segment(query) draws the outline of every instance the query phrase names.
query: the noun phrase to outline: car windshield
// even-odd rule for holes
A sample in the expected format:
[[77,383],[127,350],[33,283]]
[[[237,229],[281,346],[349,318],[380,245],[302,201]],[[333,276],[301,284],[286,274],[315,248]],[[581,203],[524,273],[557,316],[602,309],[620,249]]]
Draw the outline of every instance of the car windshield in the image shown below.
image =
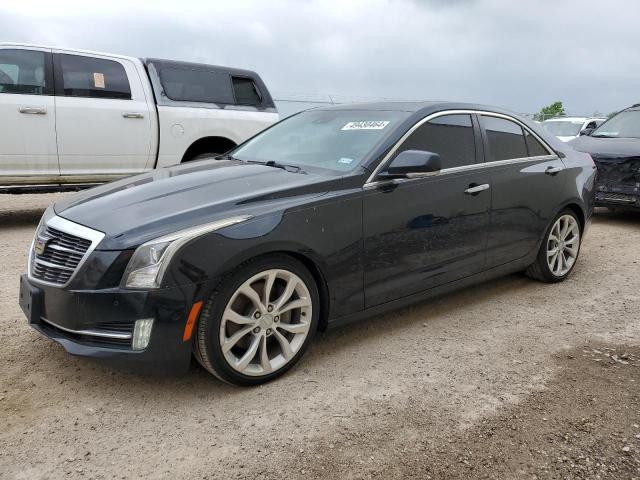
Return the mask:
[[604,123],[593,132],[591,136],[596,137],[621,138],[640,138],[640,110],[628,110],[619,113]]
[[250,140],[231,153],[233,157],[244,161],[265,162],[276,162],[280,164],[297,166],[303,169],[316,168],[338,173],[351,171],[357,167],[374,147],[391,132],[398,123],[409,116],[409,112],[395,111],[344,110],[309,110],[284,120]]
[[562,121],[547,121],[543,122],[543,126],[551,133],[556,136],[577,136],[579,133],[584,122],[582,121],[574,121],[564,120]]

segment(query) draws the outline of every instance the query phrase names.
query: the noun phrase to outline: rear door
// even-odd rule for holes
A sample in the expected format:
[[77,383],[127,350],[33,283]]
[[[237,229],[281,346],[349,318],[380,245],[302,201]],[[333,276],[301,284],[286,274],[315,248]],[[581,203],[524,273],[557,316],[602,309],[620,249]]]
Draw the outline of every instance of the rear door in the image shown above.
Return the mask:
[[154,163],[150,159],[154,149],[151,143],[153,138],[151,115],[156,113],[151,109],[135,65],[132,61],[120,58],[54,51],[54,60],[56,81],[57,123],[57,135],[60,170],[64,180],[71,181],[89,181],[120,177],[141,172]]
[[563,187],[566,180],[565,166],[552,149],[524,125],[512,118],[501,115],[488,113],[479,115],[485,147],[485,170],[490,174],[492,189],[492,203],[490,227],[487,244],[487,266],[492,267],[507,263],[521,258],[537,249],[543,234],[555,214],[561,199]]
[[45,183],[58,180],[59,175],[58,161],[56,144],[55,108],[51,54],[50,49],[11,47],[0,47],[0,176],[5,178],[1,182],[32,184]]
[[369,307],[409,295],[480,272],[485,266],[485,253],[491,194],[489,176],[478,163],[480,156],[478,146],[480,135],[472,113],[441,114],[418,126],[403,142],[393,156],[405,150],[423,150],[439,153],[442,161],[442,170],[434,176],[366,184],[363,204],[365,305]]

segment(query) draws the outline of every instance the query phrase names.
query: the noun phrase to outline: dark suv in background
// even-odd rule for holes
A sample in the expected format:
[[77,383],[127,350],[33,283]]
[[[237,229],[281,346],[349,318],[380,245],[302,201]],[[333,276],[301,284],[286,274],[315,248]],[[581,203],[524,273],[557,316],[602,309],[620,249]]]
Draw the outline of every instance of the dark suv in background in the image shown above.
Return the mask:
[[613,209],[617,207],[628,207],[640,209],[640,103],[619,112],[596,129],[586,130],[576,139],[569,143],[577,150],[590,154],[595,162],[598,170],[596,189],[596,206],[603,206]]

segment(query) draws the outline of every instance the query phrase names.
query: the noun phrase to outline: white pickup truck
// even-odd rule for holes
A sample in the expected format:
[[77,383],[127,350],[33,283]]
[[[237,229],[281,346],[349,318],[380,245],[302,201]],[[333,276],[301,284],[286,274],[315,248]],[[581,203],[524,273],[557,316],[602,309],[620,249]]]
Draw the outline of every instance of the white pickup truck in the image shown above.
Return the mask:
[[223,153],[277,121],[278,114],[268,90],[259,76],[251,71],[208,65],[153,59],[144,59],[83,51],[1,43],[0,48],[0,193],[78,189],[156,168],[177,164],[207,155]]

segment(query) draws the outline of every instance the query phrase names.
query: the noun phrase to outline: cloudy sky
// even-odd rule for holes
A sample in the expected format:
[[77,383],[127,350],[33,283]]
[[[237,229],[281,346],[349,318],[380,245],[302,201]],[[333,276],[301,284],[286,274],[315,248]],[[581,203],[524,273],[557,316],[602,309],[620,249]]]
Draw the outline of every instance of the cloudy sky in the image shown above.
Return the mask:
[[297,94],[334,94],[340,98],[373,97],[472,101],[502,106],[520,112],[534,112],[557,99],[563,101],[569,114],[607,113],[640,101],[640,1],[490,0],[241,0],[67,1],[25,1],[0,3],[0,40],[72,47],[138,56],[152,56],[257,69],[277,98]]

